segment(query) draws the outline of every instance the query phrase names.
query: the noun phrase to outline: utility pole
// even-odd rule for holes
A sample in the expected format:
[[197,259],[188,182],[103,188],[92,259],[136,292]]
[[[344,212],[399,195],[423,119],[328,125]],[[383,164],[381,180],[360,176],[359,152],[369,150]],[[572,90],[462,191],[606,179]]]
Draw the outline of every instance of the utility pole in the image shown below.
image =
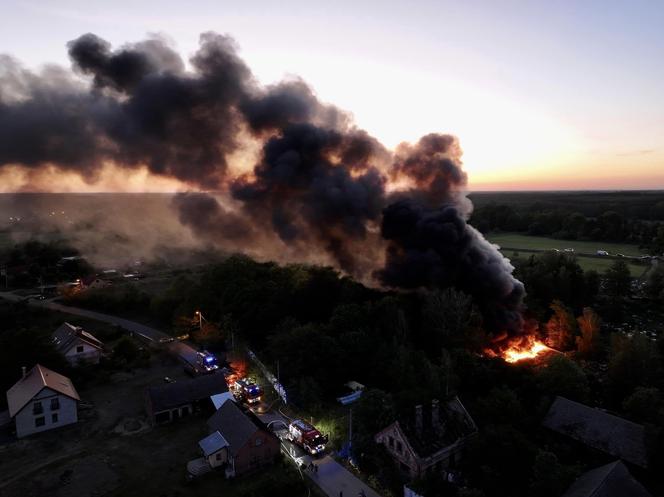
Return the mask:
[[349,410],[349,459],[352,459],[352,405]]

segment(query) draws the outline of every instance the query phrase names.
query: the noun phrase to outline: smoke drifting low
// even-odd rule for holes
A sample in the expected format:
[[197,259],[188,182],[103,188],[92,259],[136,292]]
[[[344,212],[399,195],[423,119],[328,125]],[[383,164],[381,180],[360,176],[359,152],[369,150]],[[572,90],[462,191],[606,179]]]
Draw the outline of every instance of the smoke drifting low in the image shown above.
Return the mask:
[[[219,194],[181,193],[171,202],[181,224],[189,227],[194,235],[221,248],[281,260],[303,260],[330,263],[356,277],[390,287],[406,289],[455,286],[471,294],[481,308],[489,331],[518,333],[522,327],[520,312],[524,288],[512,275],[513,268],[502,255],[466,222],[473,208],[465,194],[467,180],[457,139],[449,135],[431,134],[391,152],[353,122],[347,114],[333,106],[320,102],[308,84],[298,79],[260,87],[239,55],[233,39],[212,32],[201,35],[199,50],[190,58],[188,69],[181,57],[161,39],[155,38],[113,49],[109,43],[90,33],[67,44],[74,71],[51,67],[36,75],[8,57],[0,58],[0,174],[3,168],[55,169],[92,181],[109,164],[123,171],[146,169],[153,175],[178,180],[192,190],[213,190]],[[252,172],[239,173],[235,162],[239,152],[255,150]]]

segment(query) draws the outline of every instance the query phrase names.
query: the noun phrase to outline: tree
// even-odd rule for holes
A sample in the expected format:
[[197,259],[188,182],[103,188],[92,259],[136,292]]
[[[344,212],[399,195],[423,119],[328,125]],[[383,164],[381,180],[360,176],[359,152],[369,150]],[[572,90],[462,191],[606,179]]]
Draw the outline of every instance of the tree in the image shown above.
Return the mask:
[[453,288],[425,292],[423,312],[424,325],[429,332],[434,350],[438,350],[442,347],[452,344],[463,344],[466,330],[470,323],[473,309],[472,298],[464,293]]
[[533,466],[533,473],[532,482],[530,486],[530,494],[540,497],[556,497],[561,495],[572,482],[576,476],[576,472],[572,467],[561,464],[554,453],[544,450],[539,450],[535,458],[535,462]]
[[659,302],[664,303],[664,265],[660,264],[651,269],[648,274],[648,276],[644,290],[648,297]]
[[622,405],[623,409],[629,418],[640,423],[654,423],[662,421],[662,397],[660,392],[657,388],[651,387],[637,387],[631,395],[624,400]]
[[546,324],[548,343],[551,347],[560,350],[567,350],[571,348],[574,342],[574,338],[576,334],[577,324],[572,313],[560,300],[554,300],[549,308],[553,311],[553,314]]
[[554,355],[548,360],[547,367],[542,370],[539,374],[538,381],[541,389],[547,394],[553,396],[559,395],[568,398],[582,402],[586,400],[589,394],[589,389],[587,377],[581,368],[575,363],[563,355]]
[[616,404],[620,402],[638,386],[654,386],[661,379],[662,367],[661,359],[658,349],[645,337],[639,334],[629,337],[613,334],[611,338],[611,353],[608,372],[612,397]]
[[615,299],[627,297],[630,293],[631,281],[631,277],[629,269],[626,262],[622,259],[617,259],[605,273],[605,287],[607,295]]
[[597,354],[600,342],[600,323],[599,316],[591,308],[587,307],[583,309],[583,315],[577,318],[579,328],[581,335],[576,337],[577,351],[582,357],[589,358],[593,358]]

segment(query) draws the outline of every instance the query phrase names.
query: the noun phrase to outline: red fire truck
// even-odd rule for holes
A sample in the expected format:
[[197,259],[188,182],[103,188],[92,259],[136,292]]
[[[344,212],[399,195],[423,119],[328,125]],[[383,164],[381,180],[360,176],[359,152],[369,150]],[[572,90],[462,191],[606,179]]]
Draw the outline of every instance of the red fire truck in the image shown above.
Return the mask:
[[288,436],[289,440],[305,449],[309,454],[314,455],[324,452],[328,439],[327,435],[323,436],[317,429],[308,423],[299,419],[290,422]]
[[250,404],[254,404],[260,402],[263,392],[260,386],[256,384],[253,380],[246,378],[242,378],[235,381],[230,388],[237,400]]

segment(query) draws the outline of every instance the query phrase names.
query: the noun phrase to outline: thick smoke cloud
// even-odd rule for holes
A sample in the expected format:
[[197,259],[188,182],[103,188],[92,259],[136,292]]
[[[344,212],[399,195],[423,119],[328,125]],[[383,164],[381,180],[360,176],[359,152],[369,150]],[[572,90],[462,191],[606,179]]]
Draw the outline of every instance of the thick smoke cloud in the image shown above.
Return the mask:
[[[511,264],[466,221],[473,207],[465,195],[466,181],[458,141],[450,135],[428,134],[413,145],[403,144],[393,153],[354,124],[348,114],[320,101],[304,81],[295,78],[265,87],[258,84],[229,37],[208,32],[201,36],[199,50],[189,59],[189,67],[165,41],[155,38],[113,49],[109,43],[90,33],[67,44],[74,71],[52,68],[33,75],[8,58],[0,58],[0,173],[4,166],[30,168],[56,167],[92,180],[101,168],[137,169],[147,167],[151,174],[175,179],[195,190],[214,190],[215,194],[197,193],[177,194],[171,203],[181,224],[188,226],[194,235],[227,250],[242,250],[268,258],[317,261],[333,264],[351,275],[389,287],[406,289],[455,286],[473,295],[482,311],[489,331],[517,333],[522,327],[520,312],[524,286],[513,278]],[[234,157],[246,150],[254,150],[253,170],[238,175]]]

